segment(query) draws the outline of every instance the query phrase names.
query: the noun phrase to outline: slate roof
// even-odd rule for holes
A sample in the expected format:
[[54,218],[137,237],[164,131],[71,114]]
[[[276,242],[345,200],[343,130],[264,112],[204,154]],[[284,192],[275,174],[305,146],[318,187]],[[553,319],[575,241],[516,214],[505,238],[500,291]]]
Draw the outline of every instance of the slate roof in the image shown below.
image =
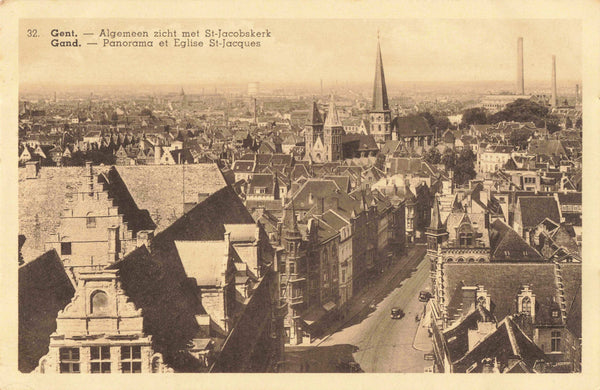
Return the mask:
[[410,116],[397,117],[392,120],[392,125],[394,130],[397,131],[399,137],[424,136],[429,136],[434,135],[428,124],[425,118],[419,115],[408,115]]
[[539,252],[532,247],[513,229],[501,220],[495,220],[490,226],[491,261],[520,262],[526,262],[545,261]]
[[448,351],[450,361],[455,362],[464,356],[468,351],[468,336],[469,330],[477,329],[477,322],[495,322],[495,320],[491,314],[484,307],[478,306],[477,308],[473,307],[470,312],[465,317],[465,318],[443,331],[443,335]]
[[514,322],[509,316],[501,321],[496,330],[485,338],[476,346],[459,360],[454,363],[454,372],[464,372],[474,364],[478,364],[472,372],[482,372],[483,367],[481,363],[483,359],[490,358],[503,364],[507,364],[510,357],[519,357],[529,370],[532,370],[537,360],[546,360],[545,353],[535,345],[532,340],[528,338]]
[[577,337],[581,338],[582,334],[582,267],[581,263],[562,263],[560,266],[560,273],[563,279],[567,318],[566,323],[568,329]]
[[33,260],[19,267],[18,274],[18,369],[22,372],[27,373],[33,371],[38,365],[39,359],[47,353],[51,335],[56,329],[56,318],[59,311],[63,309],[71,300],[75,293],[75,289],[66,273],[62,262],[56,251],[52,249]]
[[560,222],[560,215],[557,203],[553,197],[539,196],[519,196],[518,204],[520,205],[521,221],[523,228],[530,228],[536,226],[546,218],[548,218],[555,222]]
[[449,318],[455,318],[462,303],[462,287],[482,285],[489,295],[492,303],[489,311],[497,318],[503,318],[516,312],[517,297],[524,285],[529,285],[536,297],[536,324],[550,325],[555,324],[561,324],[562,320],[551,318],[551,310],[558,307],[559,296],[557,287],[555,283],[555,276],[554,263],[505,263],[496,262],[492,263],[444,263],[444,293],[447,304]]
[[563,146],[561,141],[557,140],[552,140],[534,139],[529,142],[528,153],[536,155],[542,155],[553,156],[566,155],[566,152]]
[[248,194],[254,194],[254,189],[259,188],[266,188],[266,194],[273,194],[274,188],[274,175],[269,173],[261,173],[259,174],[254,174],[250,180]]
[[561,205],[567,204],[571,205],[575,204],[576,205],[581,205],[582,203],[582,193],[580,192],[569,192],[565,193],[559,192],[557,194],[559,201]]
[[253,172],[255,162],[253,161],[255,160],[249,161],[251,160],[236,160],[233,164],[232,168],[231,168],[234,172],[239,173],[249,173]]

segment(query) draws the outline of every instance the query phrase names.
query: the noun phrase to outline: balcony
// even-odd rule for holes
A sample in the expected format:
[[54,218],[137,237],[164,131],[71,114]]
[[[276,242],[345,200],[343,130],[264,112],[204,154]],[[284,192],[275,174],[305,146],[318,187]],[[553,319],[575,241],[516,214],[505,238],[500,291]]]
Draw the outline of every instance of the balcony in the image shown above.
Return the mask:
[[301,295],[296,295],[298,296],[290,297],[288,299],[288,304],[291,305],[296,305],[304,303],[303,296]]

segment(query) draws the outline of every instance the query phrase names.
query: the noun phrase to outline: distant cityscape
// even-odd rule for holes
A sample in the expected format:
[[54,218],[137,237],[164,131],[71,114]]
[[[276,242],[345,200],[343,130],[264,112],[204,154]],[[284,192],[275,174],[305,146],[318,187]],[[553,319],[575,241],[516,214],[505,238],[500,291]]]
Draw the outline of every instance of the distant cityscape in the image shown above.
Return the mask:
[[374,74],[362,84],[318,80],[312,85],[276,85],[261,81],[231,85],[79,86],[21,85],[19,105],[19,371],[44,373],[285,372],[540,373],[581,372],[582,160],[582,84],[556,72],[556,56],[548,58],[548,82],[526,80],[523,59],[523,38],[517,38],[515,82],[409,82],[389,90],[385,72],[385,50],[378,38]]

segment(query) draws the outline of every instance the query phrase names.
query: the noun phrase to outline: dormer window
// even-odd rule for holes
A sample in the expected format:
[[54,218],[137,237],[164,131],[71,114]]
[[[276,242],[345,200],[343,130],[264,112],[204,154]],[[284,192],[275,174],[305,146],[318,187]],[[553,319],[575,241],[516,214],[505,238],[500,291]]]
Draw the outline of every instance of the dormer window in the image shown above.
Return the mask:
[[551,314],[552,318],[558,318],[559,316],[559,310],[555,309],[553,310],[552,310]]
[[529,285],[524,285],[521,290],[517,298],[518,312],[527,315],[531,317],[532,321],[535,321],[535,296],[531,290]]

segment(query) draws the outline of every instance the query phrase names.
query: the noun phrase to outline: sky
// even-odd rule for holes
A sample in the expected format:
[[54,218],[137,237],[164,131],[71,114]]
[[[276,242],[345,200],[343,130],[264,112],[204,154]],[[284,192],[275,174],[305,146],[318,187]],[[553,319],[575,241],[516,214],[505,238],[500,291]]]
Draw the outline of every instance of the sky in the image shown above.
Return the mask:
[[[270,19],[266,20],[216,19],[157,20],[153,19],[23,19],[20,24],[19,59],[20,83],[30,85],[76,85],[227,84],[257,81],[268,84],[287,83],[318,85],[321,79],[326,83],[373,83],[377,37],[379,33],[386,80],[389,87],[409,82],[422,81],[435,82],[492,80],[511,81],[516,80],[517,38],[523,36],[525,82],[550,80],[551,56],[557,55],[557,80],[581,81],[582,63],[581,21],[573,19],[394,19],[380,20],[340,19]],[[76,31],[80,42],[101,42],[101,38],[82,36],[83,32],[99,33],[102,28],[118,31],[141,30],[171,29],[179,32],[221,28],[225,30],[268,29],[273,37],[261,39],[261,48],[209,48],[207,39],[203,38],[205,48],[159,48],[155,39],[154,48],[106,48],[84,44],[79,48],[57,48],[50,45],[52,28]],[[26,31],[32,27],[38,30],[39,38],[27,38]]]

